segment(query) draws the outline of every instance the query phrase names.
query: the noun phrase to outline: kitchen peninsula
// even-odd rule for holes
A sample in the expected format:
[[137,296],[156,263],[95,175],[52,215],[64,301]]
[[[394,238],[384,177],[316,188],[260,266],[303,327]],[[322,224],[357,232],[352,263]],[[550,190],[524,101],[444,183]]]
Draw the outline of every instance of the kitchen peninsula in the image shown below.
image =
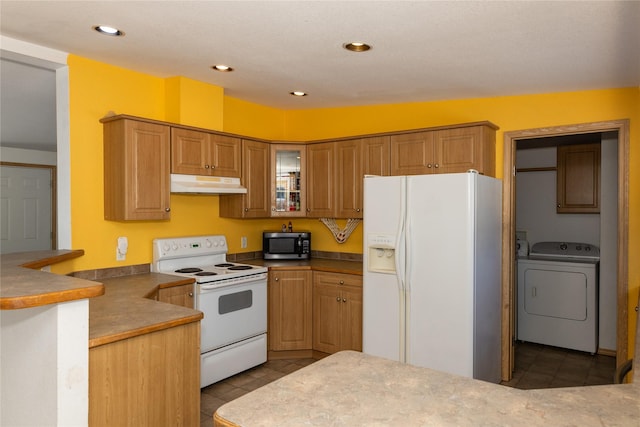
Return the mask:
[[[45,251],[3,255],[0,296],[2,323],[2,388],[13,392],[2,394],[2,425],[86,425],[88,412],[89,425],[194,425],[200,418],[199,381],[199,345],[201,312],[188,308],[156,301],[158,294],[169,288],[190,285],[191,281],[167,275],[148,273],[109,278],[74,277],[52,274],[38,269],[85,254],[82,250],[69,251]],[[38,401],[40,411],[33,411],[33,401]]]

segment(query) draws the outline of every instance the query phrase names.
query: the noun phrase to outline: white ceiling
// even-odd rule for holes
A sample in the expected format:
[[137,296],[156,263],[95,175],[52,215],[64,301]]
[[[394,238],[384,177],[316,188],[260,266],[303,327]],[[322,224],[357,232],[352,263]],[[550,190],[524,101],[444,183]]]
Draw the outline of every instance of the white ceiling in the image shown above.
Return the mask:
[[[294,109],[411,102],[556,92],[618,87],[640,87],[640,1],[284,1],[0,1],[0,31],[3,35],[161,77],[183,76],[223,87],[229,96],[283,109]],[[119,38],[100,35],[91,28],[101,23],[122,29],[127,36]],[[369,52],[353,53],[342,49],[343,42],[364,41],[374,46]],[[220,62],[236,68],[233,73],[217,73],[209,67]],[[293,90],[305,90],[310,96],[298,99],[287,94]]]

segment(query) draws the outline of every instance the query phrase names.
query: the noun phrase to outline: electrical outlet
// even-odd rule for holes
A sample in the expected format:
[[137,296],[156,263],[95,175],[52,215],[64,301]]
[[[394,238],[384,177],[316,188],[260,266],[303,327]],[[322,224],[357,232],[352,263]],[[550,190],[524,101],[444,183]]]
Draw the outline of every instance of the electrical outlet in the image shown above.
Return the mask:
[[119,261],[123,261],[125,260],[128,249],[128,241],[127,237],[118,237],[117,241],[116,252],[116,260]]
[[241,248],[247,248],[247,238],[246,236],[242,236],[241,239]]

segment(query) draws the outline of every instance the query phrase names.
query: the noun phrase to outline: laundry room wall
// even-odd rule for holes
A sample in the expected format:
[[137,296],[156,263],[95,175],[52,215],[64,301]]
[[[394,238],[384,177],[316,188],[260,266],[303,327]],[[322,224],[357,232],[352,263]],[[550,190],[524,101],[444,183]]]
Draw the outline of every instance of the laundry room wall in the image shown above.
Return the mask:
[[[556,214],[556,170],[520,172],[516,176],[516,228],[518,232],[525,232],[529,245],[542,241],[565,241],[589,243],[597,246],[601,249],[599,307],[599,350],[615,352],[616,346],[616,291],[617,278],[616,274],[617,204],[617,135],[605,135],[602,140],[601,167],[601,214]],[[556,168],[556,147],[518,149],[516,153],[516,168]]]

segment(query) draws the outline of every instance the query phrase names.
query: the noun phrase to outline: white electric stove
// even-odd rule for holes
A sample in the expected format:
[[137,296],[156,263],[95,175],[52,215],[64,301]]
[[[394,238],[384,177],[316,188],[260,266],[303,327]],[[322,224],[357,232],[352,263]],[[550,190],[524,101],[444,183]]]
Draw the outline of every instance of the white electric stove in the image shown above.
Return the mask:
[[150,271],[194,279],[195,308],[205,314],[201,324],[201,388],[267,361],[267,268],[226,261],[228,249],[225,236],[219,235],[153,239],[153,260]]

